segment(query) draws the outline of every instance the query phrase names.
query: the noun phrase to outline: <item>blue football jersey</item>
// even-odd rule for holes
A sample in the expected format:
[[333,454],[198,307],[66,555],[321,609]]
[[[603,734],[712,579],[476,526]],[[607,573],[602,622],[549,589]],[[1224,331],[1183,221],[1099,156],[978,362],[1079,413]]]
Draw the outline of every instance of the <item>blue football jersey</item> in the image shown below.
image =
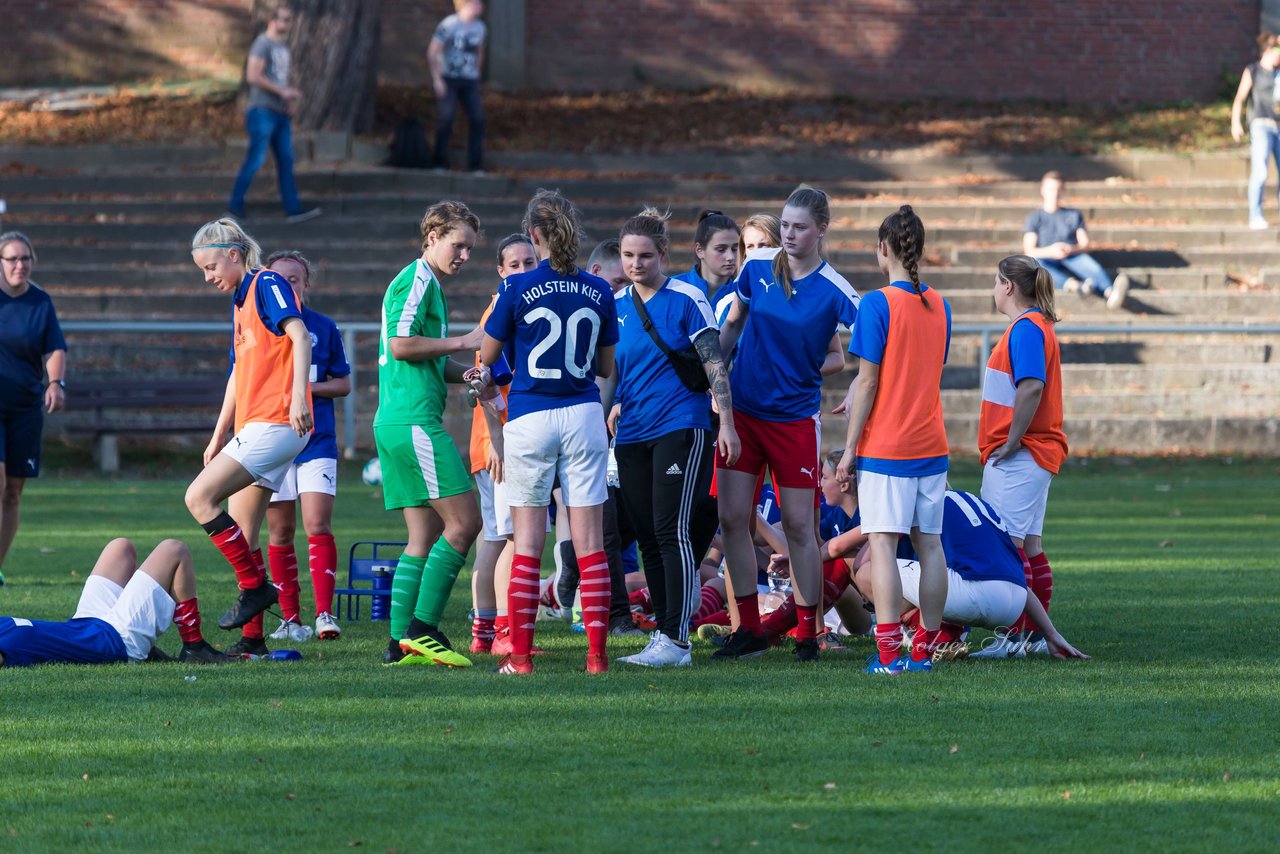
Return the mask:
[[[310,334],[312,345],[310,382],[315,383],[350,375],[351,371],[346,355],[341,332],[333,320],[304,306],[302,310],[302,318]],[[313,395],[313,407],[314,429],[308,444],[295,460],[300,463],[316,459],[336,459],[338,455],[336,432],[335,399]]]
[[[620,337],[616,354],[618,379],[616,401],[622,408],[615,442],[620,445],[647,441],[683,429],[710,429],[710,402],[706,392],[691,392],[681,381],[667,357],[644,329],[635,304],[639,298],[630,286],[615,293]],[[671,278],[644,305],[656,332],[670,349],[679,350],[688,346],[704,331],[717,329],[707,298],[694,285]]]
[[505,279],[484,330],[490,337],[511,344],[509,359],[514,375],[508,400],[509,421],[533,412],[595,402],[600,400],[594,377],[597,347],[617,345],[619,335],[615,298],[608,283],[579,269],[570,275],[560,274],[545,260],[537,268]]
[[731,371],[731,389],[734,407],[762,420],[780,422],[812,418],[820,409],[822,380],[821,369],[831,340],[840,324],[852,329],[857,317],[859,298],[852,286],[824,260],[812,274],[794,282],[790,299],[773,277],[772,262],[780,249],[765,249],[752,252],[734,284],[738,299],[749,305],[750,313],[737,344]]
[[[1025,587],[1026,583],[1021,558],[996,511],[979,497],[967,492],[948,491],[946,495],[941,540],[948,567],[970,581],[1003,580]],[[899,539],[898,558],[917,560],[909,537]]]
[[56,662],[90,664],[121,662],[129,660],[121,635],[111,625],[100,619],[88,618],[73,619],[65,622],[52,622],[0,616],[0,651],[4,656],[6,666],[24,666]]

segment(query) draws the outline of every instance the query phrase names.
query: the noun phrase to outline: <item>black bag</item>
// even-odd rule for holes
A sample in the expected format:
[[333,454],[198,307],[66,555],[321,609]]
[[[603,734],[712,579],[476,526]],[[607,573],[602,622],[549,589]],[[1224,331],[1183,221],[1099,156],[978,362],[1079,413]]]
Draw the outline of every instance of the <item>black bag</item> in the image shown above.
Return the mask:
[[642,299],[632,287],[631,294],[632,300],[642,321],[644,329],[667,358],[680,381],[690,391],[696,393],[704,393],[710,390],[710,383],[701,360],[694,347],[690,344],[678,350],[671,349],[662,339],[655,329]]
[[425,169],[429,167],[431,157],[424,127],[417,118],[405,118],[396,128],[391,148],[389,164],[394,167],[402,168]]

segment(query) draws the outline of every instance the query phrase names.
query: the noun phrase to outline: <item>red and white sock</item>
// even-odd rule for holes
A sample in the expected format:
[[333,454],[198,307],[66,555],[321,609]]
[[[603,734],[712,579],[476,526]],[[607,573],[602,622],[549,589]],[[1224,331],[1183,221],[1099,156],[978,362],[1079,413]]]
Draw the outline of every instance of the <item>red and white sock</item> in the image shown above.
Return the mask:
[[513,556],[508,595],[508,608],[510,620],[510,635],[513,653],[519,655],[529,655],[531,651],[540,595],[540,558],[518,554]]
[[628,593],[629,605],[641,607],[645,613],[652,613],[652,601],[650,596],[648,587],[647,586]]
[[253,557],[248,545],[247,539],[239,525],[234,526],[218,533],[210,535],[210,539],[231,565],[235,573],[239,589],[244,590],[260,586],[264,579],[264,575]]
[[476,609],[473,614],[472,627],[472,635],[474,639],[492,641],[495,636],[495,619],[493,611]]
[[888,665],[900,656],[903,635],[901,623],[894,622],[892,623],[877,623],[875,630],[875,639],[881,665]]
[[600,551],[583,557],[578,560],[583,619],[588,641],[588,651],[592,654],[606,653],[611,592],[611,582],[606,552]]
[[179,636],[184,643],[197,643],[203,640],[201,628],[201,617],[196,597],[177,602],[174,613],[173,621],[177,626]]
[[797,621],[797,631],[795,637],[798,642],[816,638],[817,606],[802,606],[796,605]]
[[284,546],[268,545],[269,566],[272,582],[278,592],[278,603],[284,620],[298,622],[300,614],[300,586],[298,580],[298,568],[296,551],[293,545]]
[[724,603],[724,597],[716,587],[709,585],[704,585],[701,589],[701,600],[699,608],[693,617],[695,623],[701,619],[722,610]]
[[332,613],[338,558],[335,540],[331,533],[308,537],[308,548],[309,570],[315,597],[316,615],[326,612]]
[[1053,589],[1053,580],[1052,571],[1046,555],[1043,552],[1028,560],[1032,575],[1031,584],[1031,590],[1044,608],[1048,613]]
[[[1034,593],[1034,573],[1029,560],[1024,550],[1020,548],[1018,552],[1022,562],[1027,589]],[[1029,618],[1024,613],[1015,623],[1011,628],[1011,631],[1018,632],[1032,631],[1033,625]]]
[[504,608],[499,608],[494,619],[494,628],[495,636],[505,634],[509,632],[509,623],[508,610]]

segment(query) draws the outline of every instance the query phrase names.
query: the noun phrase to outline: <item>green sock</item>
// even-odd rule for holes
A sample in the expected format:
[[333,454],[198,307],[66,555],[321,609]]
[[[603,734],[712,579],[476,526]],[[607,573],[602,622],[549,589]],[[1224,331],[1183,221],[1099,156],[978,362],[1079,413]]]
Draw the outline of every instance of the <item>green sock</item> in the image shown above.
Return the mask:
[[432,626],[438,626],[458,574],[465,562],[465,555],[458,553],[442,536],[436,543],[426,561],[426,566],[422,576],[413,617]]
[[427,558],[402,554],[397,564],[393,578],[390,614],[390,637],[394,640],[401,639],[411,620]]

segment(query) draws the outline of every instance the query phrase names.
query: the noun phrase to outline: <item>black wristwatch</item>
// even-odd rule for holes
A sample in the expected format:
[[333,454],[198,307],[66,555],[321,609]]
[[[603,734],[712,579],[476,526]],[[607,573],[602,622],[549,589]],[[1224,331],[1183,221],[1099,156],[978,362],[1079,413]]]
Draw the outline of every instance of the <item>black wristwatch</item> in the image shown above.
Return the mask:
[[60,380],[51,380],[49,385],[56,385],[60,387],[65,391],[66,387],[66,384],[64,380],[58,379]]

